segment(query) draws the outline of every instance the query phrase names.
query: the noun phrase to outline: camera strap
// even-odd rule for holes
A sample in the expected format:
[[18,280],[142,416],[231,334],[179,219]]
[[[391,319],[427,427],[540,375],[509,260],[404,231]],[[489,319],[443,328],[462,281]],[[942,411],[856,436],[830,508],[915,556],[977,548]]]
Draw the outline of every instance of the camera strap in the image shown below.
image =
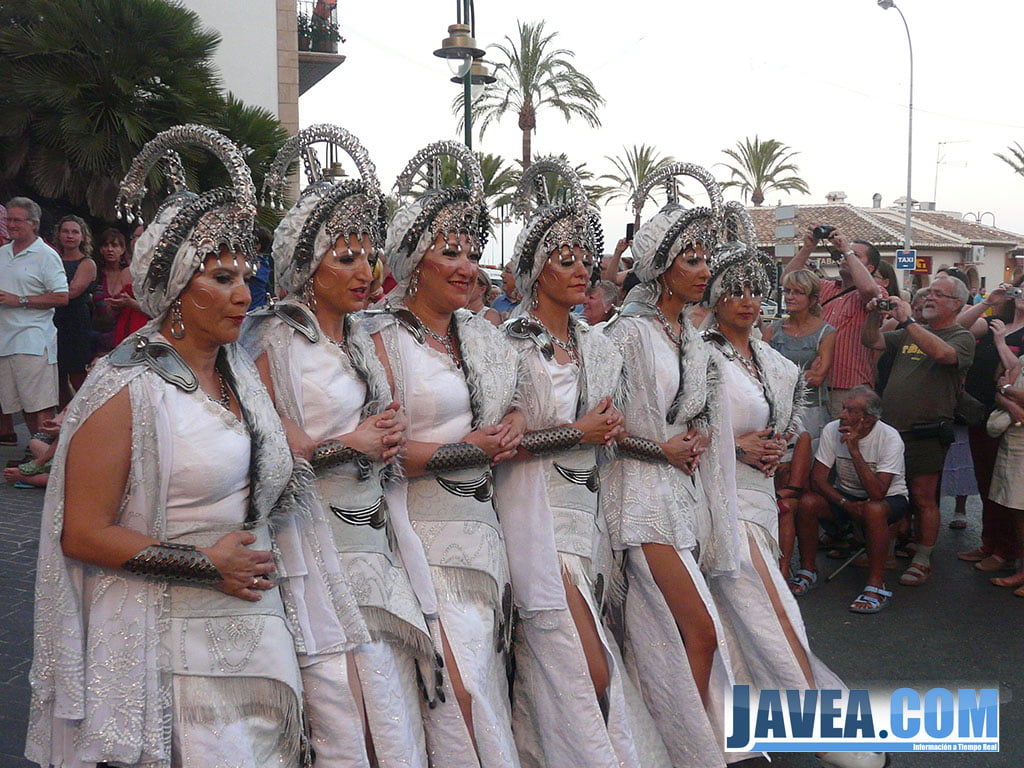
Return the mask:
[[855,290],[858,286],[854,285],[836,294],[820,304],[821,307],[823,307],[835,300],[840,298],[846,295]]

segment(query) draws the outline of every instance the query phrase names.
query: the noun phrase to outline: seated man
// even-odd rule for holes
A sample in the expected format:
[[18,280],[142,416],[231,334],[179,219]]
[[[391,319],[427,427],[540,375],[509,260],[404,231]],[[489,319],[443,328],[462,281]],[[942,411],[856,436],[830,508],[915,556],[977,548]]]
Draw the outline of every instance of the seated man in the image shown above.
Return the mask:
[[[799,597],[817,583],[816,559],[819,520],[833,520],[841,523],[851,518],[863,524],[868,562],[867,586],[849,607],[855,613],[876,613],[887,605],[892,594],[884,586],[884,567],[888,549],[889,527],[908,512],[909,506],[904,466],[904,445],[898,430],[880,421],[881,399],[871,388],[862,385],[852,388],[845,396],[839,419],[824,426],[811,474],[810,489],[802,496],[798,508],[797,532],[800,549],[801,567],[791,579],[791,590]],[[829,479],[833,467],[836,473],[834,486]]]

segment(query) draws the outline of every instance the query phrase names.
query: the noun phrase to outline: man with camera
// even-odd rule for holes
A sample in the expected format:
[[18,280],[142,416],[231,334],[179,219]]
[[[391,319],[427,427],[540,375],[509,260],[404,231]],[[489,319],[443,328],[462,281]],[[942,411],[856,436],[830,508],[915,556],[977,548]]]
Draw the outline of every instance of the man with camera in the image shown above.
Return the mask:
[[872,386],[874,382],[874,361],[872,353],[860,343],[861,330],[867,317],[866,303],[883,292],[872,276],[881,258],[877,249],[865,240],[849,243],[843,233],[830,225],[819,225],[806,230],[802,247],[786,266],[783,274],[806,268],[807,262],[821,240],[825,240],[839,268],[839,280],[822,280],[819,296],[823,319],[836,328],[833,360],[829,376],[830,397],[829,410],[832,417],[837,418],[842,409],[843,400],[850,389],[860,385]]
[[882,397],[882,420],[899,430],[905,444],[905,468],[912,504],[919,518],[916,552],[911,564],[900,578],[900,584],[913,586],[927,582],[932,570],[930,557],[939,529],[938,487],[947,449],[953,440],[954,412],[964,376],[974,359],[975,341],[971,332],[957,324],[957,316],[970,293],[963,281],[941,275],[931,283],[922,311],[927,327],[914,320],[911,305],[895,297],[889,299],[890,313],[897,321],[896,331],[880,333],[881,317],[877,298],[869,301],[867,321],[863,327],[862,340],[867,349],[885,351],[893,356],[892,367]]

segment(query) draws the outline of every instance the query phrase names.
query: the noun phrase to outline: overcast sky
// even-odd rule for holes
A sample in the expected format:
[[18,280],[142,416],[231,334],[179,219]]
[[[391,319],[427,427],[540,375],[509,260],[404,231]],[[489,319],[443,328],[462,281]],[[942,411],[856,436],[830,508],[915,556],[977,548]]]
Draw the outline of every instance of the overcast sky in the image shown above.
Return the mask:
[[[775,138],[801,153],[795,158],[812,194],[791,196],[770,192],[764,204],[823,202],[828,191],[843,190],[849,203],[868,206],[877,191],[886,207],[906,192],[908,54],[905,30],[897,11],[880,9],[874,0],[725,0],[676,3],[642,0],[603,5],[579,0],[498,2],[477,0],[477,42],[483,47],[516,35],[516,21],[546,20],[559,46],[574,51],[576,67],[591,77],[606,100],[600,129],[577,122],[567,125],[558,112],[539,111],[532,154],[567,153],[574,164],[584,162],[597,174],[613,170],[604,156],[621,154],[623,147],[646,142],[677,159],[706,165],[724,180],[722,149],[745,137]],[[941,210],[993,212],[997,226],[1024,234],[1024,179],[992,154],[1024,138],[1024,104],[1018,79],[1024,4],[1010,0],[900,0],[914,44],[914,120],[913,197],[936,202]],[[358,135],[369,150],[386,189],[416,149],[436,139],[462,137],[448,107],[459,86],[450,83],[447,62],[432,56],[455,17],[455,0],[400,0],[384,3],[341,2],[339,16],[347,61],[300,99],[300,125],[334,121]],[[521,156],[521,134],[512,115],[474,140],[474,148],[514,160]],[[609,248],[631,217],[618,201],[605,207],[605,237]],[[516,225],[506,226],[506,255],[510,255]],[[497,261],[493,244],[485,261]]]

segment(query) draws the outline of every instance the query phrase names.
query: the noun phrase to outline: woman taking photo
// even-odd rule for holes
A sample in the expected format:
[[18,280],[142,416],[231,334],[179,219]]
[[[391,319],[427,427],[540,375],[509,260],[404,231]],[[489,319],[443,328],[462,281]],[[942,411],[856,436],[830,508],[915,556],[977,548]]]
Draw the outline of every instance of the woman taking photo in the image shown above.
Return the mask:
[[[259,768],[268,764],[298,766],[302,730],[299,674],[281,596],[275,584],[268,518],[289,481],[292,466],[284,434],[254,367],[235,345],[250,296],[245,284],[256,212],[254,189],[240,151],[212,129],[192,125],[169,129],[144,146],[122,184],[120,200],[137,216],[149,172],[171,147],[205,147],[227,166],[233,186],[204,193],[177,195],[165,203],[140,239],[133,267],[144,309],[155,319],[98,364],[67,415],[44,508],[37,578],[31,718],[25,754],[42,765],[114,764],[131,766],[226,765]],[[96,456],[103,456],[103,471],[97,471]]]
[[[307,642],[300,658],[306,704],[318,766],[427,766],[415,660],[419,663],[433,695],[435,651],[400,556],[392,546],[393,534],[382,482],[403,441],[403,425],[370,336],[359,325],[354,315],[365,307],[386,225],[384,201],[372,162],[357,139],[339,126],[320,124],[300,131],[281,148],[263,187],[273,200],[287,188],[291,163],[318,142],[326,142],[353,157],[361,178],[326,182],[317,167],[309,167],[310,183],[276,229],[272,251],[277,284],[289,297],[251,315],[244,338],[270,388],[294,452],[313,462],[317,480],[316,500],[330,526],[318,543],[338,552],[320,553],[339,558],[372,639],[346,654]],[[324,607],[306,599],[308,622],[321,623]],[[305,582],[295,592],[314,598]]]
[[89,306],[89,290],[97,275],[96,263],[90,258],[92,251],[92,236],[87,224],[79,216],[67,215],[60,220],[55,229],[56,249],[61,257],[68,283],[68,304],[54,308],[53,322],[57,329],[59,389],[59,410],[63,409],[82,385],[93,357],[93,344]]
[[[604,518],[599,509],[598,453],[613,442],[621,428],[622,414],[611,402],[618,396],[622,359],[610,341],[571,313],[583,299],[594,271],[594,254],[601,252],[600,223],[575,172],[561,159],[537,159],[522,178],[513,200],[518,210],[529,214],[533,200],[540,201],[517,240],[512,262],[517,288],[524,298],[505,325],[505,334],[519,353],[522,367],[516,401],[527,425],[517,460],[497,468],[497,499],[501,510],[516,605],[521,616],[516,629],[516,673],[513,691],[513,723],[521,760],[524,766],[669,766],[669,760],[652,721],[624,669],[616,641],[602,623],[606,586],[616,573]],[[569,188],[569,201],[551,206],[544,182],[553,175]]]
[[[491,323],[465,309],[488,229],[480,168],[474,155],[458,142],[437,142],[417,153],[397,180],[400,194],[407,194],[424,165],[429,170],[445,156],[455,158],[470,186],[430,189],[399,208],[387,231],[385,255],[397,285],[388,298],[393,304],[376,315],[368,325],[392,385],[393,397],[406,409],[405,479],[389,489],[387,499],[399,544],[422,607],[439,635],[444,661],[443,703],[423,713],[431,766],[499,768],[519,765],[512,736],[505,664],[510,627],[511,596],[502,530],[492,501],[493,481],[490,466],[514,455],[522,431],[509,413],[516,381],[516,354]],[[429,569],[415,567],[420,562],[429,563]]]
[[602,477],[603,501],[613,546],[624,553],[628,588],[624,609],[627,653],[632,654],[641,691],[675,765],[723,766],[723,693],[731,683],[726,640],[701,569],[714,574],[734,569],[739,545],[734,498],[728,496],[726,478],[731,477],[732,445],[720,443],[729,423],[711,357],[685,312],[701,298],[709,276],[705,252],[714,241],[724,210],[718,185],[703,167],[676,162],[652,175],[637,193],[634,203],[638,215],[649,192],[667,181],[674,191],[677,176],[693,176],[705,186],[712,208],[684,209],[673,196],[665,207],[638,230],[633,241],[634,272],[641,282],[627,295],[621,314],[606,330],[623,356],[625,436],[618,439],[618,459]]
[[[714,317],[704,336],[720,362],[730,415],[736,457],[735,478],[743,540],[737,575],[712,578],[711,588],[729,631],[737,684],[749,684],[755,689],[844,689],[838,677],[810,652],[800,611],[779,568],[778,514],[773,475],[784,452],[787,440],[798,431],[804,387],[800,369],[768,345],[751,337],[751,330],[759,316],[761,297],[770,293],[775,266],[771,258],[740,241],[719,246],[712,255],[711,275],[704,297]],[[823,766],[881,768],[885,762],[884,753],[826,753],[820,756]]]

